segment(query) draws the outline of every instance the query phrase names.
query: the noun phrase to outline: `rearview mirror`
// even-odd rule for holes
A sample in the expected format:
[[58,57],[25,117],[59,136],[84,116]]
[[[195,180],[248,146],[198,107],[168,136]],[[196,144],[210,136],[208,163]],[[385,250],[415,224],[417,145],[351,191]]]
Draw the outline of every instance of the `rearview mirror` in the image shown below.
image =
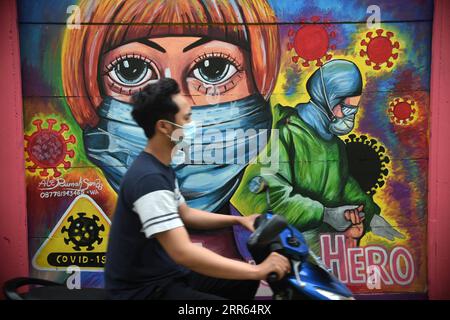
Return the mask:
[[249,181],[248,185],[249,191],[255,194],[261,193],[263,191],[267,188],[267,183],[264,178],[260,176],[256,176]]

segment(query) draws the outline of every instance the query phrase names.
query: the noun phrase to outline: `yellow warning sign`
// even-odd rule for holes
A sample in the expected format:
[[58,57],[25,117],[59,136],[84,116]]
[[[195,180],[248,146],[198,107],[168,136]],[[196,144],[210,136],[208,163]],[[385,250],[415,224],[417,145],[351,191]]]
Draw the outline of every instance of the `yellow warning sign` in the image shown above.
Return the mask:
[[65,270],[70,266],[78,266],[81,270],[90,271],[102,271],[106,260],[107,240],[111,222],[107,216],[92,198],[86,195],[80,195],[73,201],[58,222],[46,240],[37,251],[32,261],[33,267],[39,270]]

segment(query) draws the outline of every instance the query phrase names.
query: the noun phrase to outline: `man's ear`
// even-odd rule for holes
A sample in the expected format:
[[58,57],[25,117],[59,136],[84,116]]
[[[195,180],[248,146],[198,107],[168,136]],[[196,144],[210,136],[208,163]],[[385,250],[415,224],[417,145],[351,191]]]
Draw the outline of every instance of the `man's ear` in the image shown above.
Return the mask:
[[172,131],[172,125],[169,123],[161,119],[155,123],[155,132],[158,131],[166,135],[170,135]]

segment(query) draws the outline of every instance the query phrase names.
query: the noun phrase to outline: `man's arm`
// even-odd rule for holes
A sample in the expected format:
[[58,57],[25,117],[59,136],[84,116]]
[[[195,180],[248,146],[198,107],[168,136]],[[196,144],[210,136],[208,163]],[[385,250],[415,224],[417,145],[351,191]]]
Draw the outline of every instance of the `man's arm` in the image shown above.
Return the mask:
[[138,215],[142,225],[142,230],[147,238],[156,238],[167,253],[175,262],[199,273],[209,276],[228,279],[263,279],[271,272],[276,272],[280,277],[290,270],[289,261],[284,257],[276,253],[271,254],[262,264],[256,266],[223,257],[207,249],[192,243],[186,230],[179,212],[180,203],[175,200],[175,196],[166,178],[159,175],[149,175],[140,179],[135,185],[133,205],[133,210]]
[[184,201],[179,207],[179,213],[185,225],[190,228],[197,229],[215,229],[227,227],[237,224],[241,224],[242,225],[251,231],[254,231],[253,224],[254,220],[258,215],[247,216],[247,217],[227,215],[222,214],[212,213],[189,207]]
[[155,236],[169,256],[177,263],[184,266],[189,269],[204,275],[217,278],[237,280],[261,280],[266,279],[271,272],[276,272],[280,278],[290,271],[290,264],[287,258],[276,253],[272,253],[264,262],[258,265],[254,265],[239,261],[223,257],[206,248],[196,245],[192,243],[185,228],[179,227],[170,230],[155,234]]

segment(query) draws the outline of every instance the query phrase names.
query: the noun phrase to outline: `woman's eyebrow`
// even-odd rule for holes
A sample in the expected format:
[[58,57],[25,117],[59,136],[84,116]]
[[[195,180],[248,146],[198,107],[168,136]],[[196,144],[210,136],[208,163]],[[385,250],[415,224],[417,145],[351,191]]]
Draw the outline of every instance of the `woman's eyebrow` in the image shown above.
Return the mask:
[[183,50],[183,53],[188,51],[194,48],[204,44],[213,40],[210,39],[208,38],[202,38],[198,40],[185,47]]
[[145,38],[137,40],[137,42],[141,43],[159,51],[163,53],[166,53],[166,50],[155,42]]

